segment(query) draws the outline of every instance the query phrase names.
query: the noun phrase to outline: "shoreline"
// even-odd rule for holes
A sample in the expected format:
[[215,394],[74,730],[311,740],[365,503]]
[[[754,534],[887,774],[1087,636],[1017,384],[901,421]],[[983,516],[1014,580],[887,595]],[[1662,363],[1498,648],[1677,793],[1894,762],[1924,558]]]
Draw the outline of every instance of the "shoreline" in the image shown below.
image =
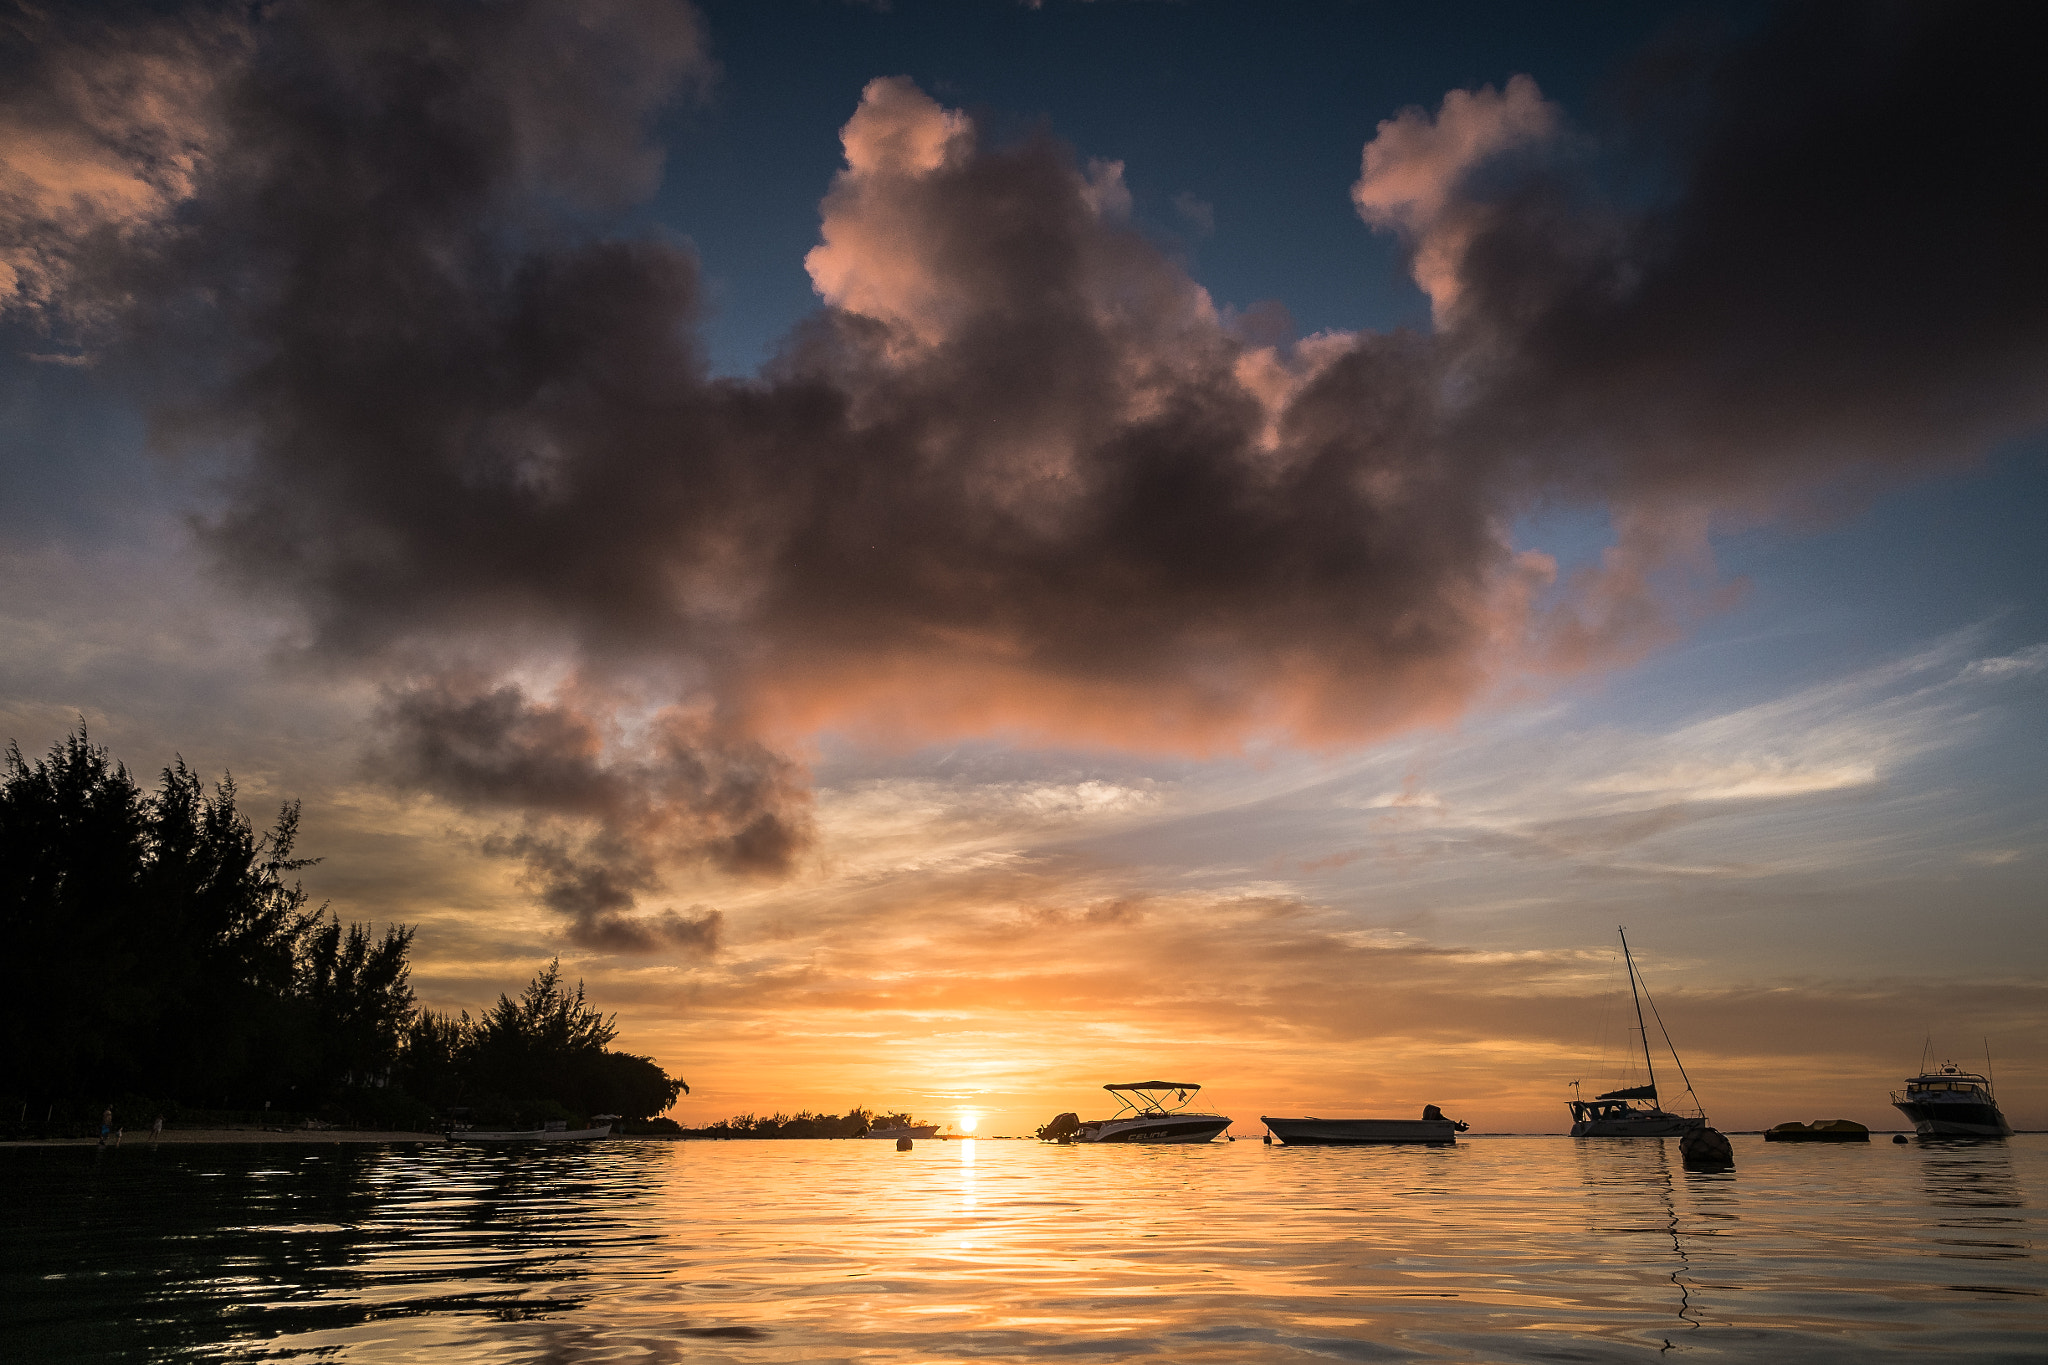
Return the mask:
[[[154,1138],[145,1130],[135,1137],[106,1142],[105,1149],[167,1145],[213,1144],[258,1145],[275,1143],[293,1145],[324,1144],[382,1145],[448,1145],[445,1134],[386,1130],[278,1130],[254,1128],[224,1128],[216,1129],[168,1129]],[[61,1147],[101,1147],[98,1137],[0,1140],[0,1148]]]

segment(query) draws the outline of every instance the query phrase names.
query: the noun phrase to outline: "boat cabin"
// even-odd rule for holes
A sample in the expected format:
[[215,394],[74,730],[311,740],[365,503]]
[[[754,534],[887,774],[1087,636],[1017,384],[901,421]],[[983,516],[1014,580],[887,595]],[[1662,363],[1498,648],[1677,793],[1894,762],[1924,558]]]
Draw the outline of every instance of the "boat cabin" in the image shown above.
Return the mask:
[[[1567,1102],[1575,1123],[1620,1119],[1643,1114],[1661,1112],[1658,1107],[1658,1094],[1655,1085],[1645,1085],[1603,1093],[1590,1100],[1571,1100]],[[1635,1100],[1646,1100],[1650,1103],[1645,1107],[1632,1104]]]
[[1985,1076],[1962,1070],[1952,1063],[1938,1071],[1907,1079],[1906,1099],[1938,1095],[1958,1100],[1967,1100],[1986,1103],[1990,1102],[1989,1082]]

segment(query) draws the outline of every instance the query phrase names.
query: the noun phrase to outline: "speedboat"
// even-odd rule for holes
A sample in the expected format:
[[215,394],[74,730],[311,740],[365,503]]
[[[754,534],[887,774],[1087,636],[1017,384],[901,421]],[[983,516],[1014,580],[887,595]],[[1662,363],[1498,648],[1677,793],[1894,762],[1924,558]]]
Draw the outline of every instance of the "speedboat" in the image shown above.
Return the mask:
[[611,1131],[610,1123],[571,1131],[564,1121],[552,1121],[540,1128],[525,1130],[499,1130],[453,1129],[446,1134],[450,1142],[458,1143],[497,1145],[551,1144],[592,1140],[608,1136]]
[[1905,1093],[1892,1092],[1892,1104],[1914,1124],[1917,1133],[1924,1136],[1954,1136],[2005,1137],[2014,1132],[1997,1105],[1987,1076],[1961,1070],[1952,1062],[1947,1062],[1939,1071],[1927,1072],[1907,1080]]
[[1103,1087],[1118,1098],[1120,1110],[1107,1120],[1050,1124],[1045,1132],[1048,1141],[1080,1143],[1126,1143],[1185,1144],[1210,1142],[1230,1127],[1231,1119],[1218,1115],[1186,1112],[1186,1106],[1202,1087],[1191,1083],[1155,1081],[1108,1084]]
[[1573,1099],[1566,1102],[1574,1120],[1569,1134],[1574,1137],[1681,1137],[1706,1128],[1707,1122],[1667,1032],[1663,1036],[1689,1096],[1693,1096],[1694,1115],[1672,1113],[1662,1110],[1642,1007],[1647,990],[1633,966],[1624,931],[1621,935],[1625,963],[1631,987],[1648,1084],[1609,1091],[1589,1100]]

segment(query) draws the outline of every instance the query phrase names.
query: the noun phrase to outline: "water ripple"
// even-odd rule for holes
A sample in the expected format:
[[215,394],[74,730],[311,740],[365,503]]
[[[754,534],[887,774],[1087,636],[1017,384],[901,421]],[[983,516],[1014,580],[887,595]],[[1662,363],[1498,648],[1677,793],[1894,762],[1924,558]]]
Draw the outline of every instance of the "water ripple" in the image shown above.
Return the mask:
[[1734,1173],[1686,1173],[1661,1141],[1471,1140],[1449,1149],[1289,1149],[1244,1143],[1172,1148],[1064,1148],[1005,1142],[923,1143],[911,1154],[865,1142],[606,1143],[564,1150],[160,1148],[7,1151],[0,1355],[27,1360],[642,1361],[1351,1361],[1636,1361],[1677,1350],[1730,1360],[2041,1360],[2041,1216],[2029,1203],[2048,1167],[2048,1142],[2029,1136],[2003,1143],[1804,1148],[1740,1139]]

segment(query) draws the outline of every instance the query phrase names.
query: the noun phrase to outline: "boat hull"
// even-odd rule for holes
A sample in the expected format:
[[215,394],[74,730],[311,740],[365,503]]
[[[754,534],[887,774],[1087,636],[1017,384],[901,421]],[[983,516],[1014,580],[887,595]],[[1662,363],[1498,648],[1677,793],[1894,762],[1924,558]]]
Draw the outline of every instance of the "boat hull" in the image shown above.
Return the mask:
[[2013,1131],[1996,1105],[1978,1102],[1952,1103],[1917,1101],[1898,1101],[1893,1105],[1913,1124],[1918,1135],[1929,1136],[2001,1137],[2010,1136]]
[[1577,1121],[1571,1126],[1570,1135],[1576,1138],[1682,1137],[1706,1127],[1705,1118],[1683,1116],[1656,1111],[1634,1113],[1627,1116]]
[[868,1139],[887,1140],[894,1140],[907,1137],[914,1139],[929,1139],[935,1137],[938,1131],[938,1124],[880,1129],[871,1129],[861,1136]]
[[599,1127],[577,1130],[450,1131],[447,1136],[452,1143],[483,1145],[543,1145],[592,1140],[609,1136],[612,1127],[607,1124]]
[[1261,1116],[1261,1121],[1272,1135],[1286,1145],[1305,1146],[1348,1146],[1398,1144],[1450,1144],[1456,1141],[1456,1124],[1450,1120],[1330,1119]]
[[1859,1142],[1867,1143],[1870,1139],[1869,1130],[1864,1126],[1841,1120],[1829,1122],[1817,1122],[1811,1125],[1800,1123],[1779,1124],[1763,1134],[1765,1142],[1824,1143]]
[[1211,1142],[1229,1127],[1231,1120],[1224,1116],[1175,1114],[1168,1116],[1110,1120],[1083,1124],[1069,1139],[1073,1143],[1176,1145]]

